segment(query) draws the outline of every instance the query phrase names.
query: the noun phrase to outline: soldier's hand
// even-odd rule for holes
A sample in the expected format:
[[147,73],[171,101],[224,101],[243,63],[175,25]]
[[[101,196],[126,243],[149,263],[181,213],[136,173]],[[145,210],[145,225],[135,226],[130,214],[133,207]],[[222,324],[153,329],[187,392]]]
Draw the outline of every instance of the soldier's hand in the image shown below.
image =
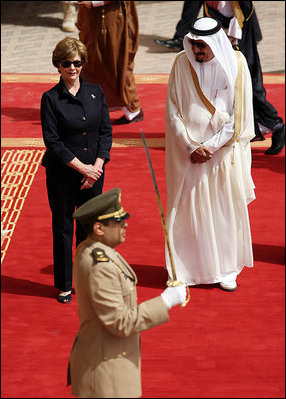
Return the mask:
[[187,293],[186,290],[186,284],[180,284],[182,285],[175,286],[171,286],[165,289],[161,295],[165,303],[169,309],[170,309],[175,306],[184,303],[186,300]]

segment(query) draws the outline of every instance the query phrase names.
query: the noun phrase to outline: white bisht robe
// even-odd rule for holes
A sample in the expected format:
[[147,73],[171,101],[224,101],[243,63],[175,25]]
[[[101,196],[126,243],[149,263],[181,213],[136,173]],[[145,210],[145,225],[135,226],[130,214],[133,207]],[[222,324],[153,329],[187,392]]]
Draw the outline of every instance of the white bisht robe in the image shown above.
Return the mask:
[[[244,266],[253,267],[252,242],[247,205],[255,198],[253,181],[251,175],[251,153],[250,140],[255,136],[252,107],[252,90],[251,79],[246,61],[241,52],[242,94],[242,103],[236,105],[241,126],[237,128],[239,132],[234,144],[234,78],[232,88],[227,74],[222,73],[221,65],[216,58],[195,68],[197,75],[191,74],[191,65],[185,50],[177,55],[169,78],[166,111],[166,168],[167,200],[166,223],[178,281],[186,281],[190,285],[216,283],[235,272],[239,274]],[[190,153],[202,144],[214,152],[212,159],[202,164],[191,164]],[[166,246],[166,265],[171,282],[173,278],[168,251]],[[195,87],[196,79],[206,98],[206,103]],[[213,110],[206,106],[207,101],[212,104]],[[237,71],[233,69],[228,73],[236,75]],[[229,92],[233,98],[229,102]]]

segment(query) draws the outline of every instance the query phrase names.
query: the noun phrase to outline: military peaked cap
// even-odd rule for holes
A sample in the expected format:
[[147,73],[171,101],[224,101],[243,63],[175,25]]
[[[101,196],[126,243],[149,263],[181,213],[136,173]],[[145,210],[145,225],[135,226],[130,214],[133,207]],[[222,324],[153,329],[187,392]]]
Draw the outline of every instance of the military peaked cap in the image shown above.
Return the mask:
[[91,199],[79,207],[73,214],[73,218],[79,221],[80,223],[88,225],[95,223],[97,221],[113,219],[118,221],[123,220],[131,216],[125,211],[121,205],[121,188],[115,188],[110,190]]

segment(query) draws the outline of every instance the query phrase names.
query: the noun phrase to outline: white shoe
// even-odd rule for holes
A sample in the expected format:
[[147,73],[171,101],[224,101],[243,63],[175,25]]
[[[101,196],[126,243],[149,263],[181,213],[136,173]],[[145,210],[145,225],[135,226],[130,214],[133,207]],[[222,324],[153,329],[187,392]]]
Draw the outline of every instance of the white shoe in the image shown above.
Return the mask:
[[236,290],[237,286],[236,282],[234,279],[233,281],[221,282],[219,284],[221,289],[225,290],[226,291],[232,291]]

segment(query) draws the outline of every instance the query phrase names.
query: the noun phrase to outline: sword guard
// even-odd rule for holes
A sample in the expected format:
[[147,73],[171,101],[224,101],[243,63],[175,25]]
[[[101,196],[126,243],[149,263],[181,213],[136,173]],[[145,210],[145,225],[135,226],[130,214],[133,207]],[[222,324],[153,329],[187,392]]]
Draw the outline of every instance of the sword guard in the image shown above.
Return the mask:
[[169,287],[175,287],[181,285],[186,285],[187,294],[187,298],[186,301],[181,304],[181,307],[185,307],[188,303],[190,300],[190,291],[188,286],[186,282],[182,281],[175,280],[173,281],[167,281],[166,285]]

